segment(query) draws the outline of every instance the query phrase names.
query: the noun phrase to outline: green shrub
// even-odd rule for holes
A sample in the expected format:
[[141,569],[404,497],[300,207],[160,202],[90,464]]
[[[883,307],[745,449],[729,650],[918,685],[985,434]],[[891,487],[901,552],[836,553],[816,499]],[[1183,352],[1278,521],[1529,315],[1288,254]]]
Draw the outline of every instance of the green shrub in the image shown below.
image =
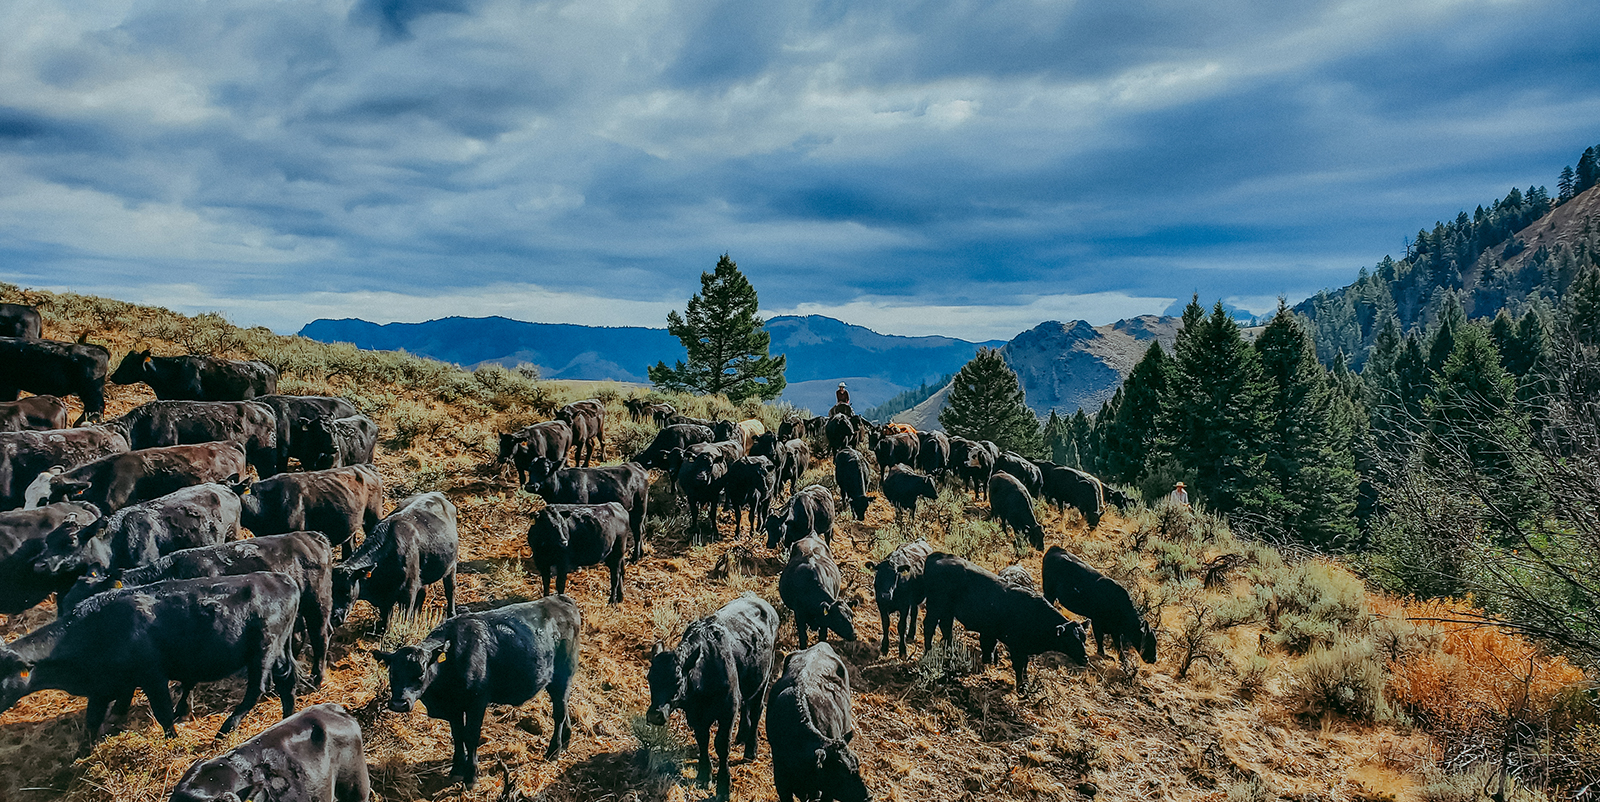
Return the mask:
[[1337,715],[1354,720],[1374,722],[1387,720],[1391,717],[1390,708],[1384,696],[1387,675],[1375,645],[1369,637],[1338,642],[1331,646],[1315,648],[1294,670],[1291,679],[1290,701],[1300,714],[1314,716]]

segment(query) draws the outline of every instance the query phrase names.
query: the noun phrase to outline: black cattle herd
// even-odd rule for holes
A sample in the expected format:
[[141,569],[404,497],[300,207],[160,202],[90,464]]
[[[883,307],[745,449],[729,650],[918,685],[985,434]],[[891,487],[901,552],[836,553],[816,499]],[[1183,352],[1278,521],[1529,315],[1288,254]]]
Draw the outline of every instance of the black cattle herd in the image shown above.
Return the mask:
[[[395,612],[416,613],[433,582],[443,586],[446,619],[417,644],[372,654],[388,668],[391,711],[407,714],[420,701],[430,716],[450,722],[453,776],[472,786],[487,705],[517,705],[548,691],[555,721],[545,757],[554,759],[571,741],[568,700],[581,657],[582,611],[564,592],[570,572],[596,564],[610,569],[609,603],[624,602],[624,564],[641,560],[652,469],[689,510],[695,540],[715,531],[719,505],[733,509],[736,537],[746,529],[785,557],[777,593],[795,620],[799,644],[773,679],[779,616],[769,603],[749,592],[687,627],[674,649],[658,642],[647,668],[650,723],[664,724],[673,709],[682,710],[697,739],[700,783],[710,782],[713,724],[718,795],[728,795],[730,740],[754,759],[763,708],[779,798],[868,799],[854,751],[849,672],[826,636],[856,640],[854,616],[830,547],[837,513],[865,518],[875,461],[878,488],[900,519],[951,480],[990,500],[991,517],[1039,550],[1045,546],[1033,499],[1079,509],[1092,527],[1113,495],[1089,474],[943,433],[869,424],[842,404],[826,416],[788,419],[772,434],[758,421],[702,421],[642,398],[625,401],[629,416],[661,427],[649,446],[622,465],[595,465],[605,443],[605,407],[595,399],[568,404],[550,420],[501,436],[499,458],[544,502],[527,538],[546,595],[540,600],[457,614],[455,602],[458,539],[455,506],[438,491],[411,496],[383,516],[383,482],[373,464],[378,426],[341,398],[276,395],[277,375],[265,363],[132,352],[110,373],[106,348],[41,339],[40,315],[30,307],[0,303],[0,613],[14,616],[54,596],[58,618],[0,647],[0,714],[34,691],[56,689],[87,698],[85,752],[109,716],[124,717],[137,690],[169,738],[196,685],[245,674],[245,694],[217,734],[227,733],[268,693],[279,698],[284,719],[236,748],[193,764],[171,793],[172,800],[307,799],[366,800],[370,792],[359,724],[337,703],[295,711],[297,685],[322,685],[331,637],[361,599],[375,606],[385,632]],[[1124,588],[1056,545],[1043,554],[1043,592],[1018,566],[998,574],[918,540],[867,566],[887,655],[895,613],[900,658],[923,607],[922,646],[930,649],[936,628],[949,643],[955,620],[978,635],[986,664],[1004,643],[1021,692],[1030,658],[1051,651],[1086,664],[1086,629],[1056,606],[1088,619],[1101,655],[1105,638],[1153,663],[1156,640]],[[159,400],[103,421],[105,380],[149,384]],[[808,439],[828,445],[839,493],[800,482],[813,461]],[[61,395],[77,395],[85,412],[69,426]],[[297,658],[303,650],[311,671],[303,680]]]

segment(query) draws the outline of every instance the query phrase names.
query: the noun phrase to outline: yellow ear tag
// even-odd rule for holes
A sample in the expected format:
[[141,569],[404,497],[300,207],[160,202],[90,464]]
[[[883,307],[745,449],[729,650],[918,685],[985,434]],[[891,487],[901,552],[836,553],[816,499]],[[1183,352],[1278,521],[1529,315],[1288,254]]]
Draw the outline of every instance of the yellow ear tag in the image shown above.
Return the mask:
[[368,570],[370,571],[366,571],[363,578],[368,579],[370,579],[372,575],[372,571]]
[[245,487],[240,493],[240,495],[249,495],[251,491],[250,487]]
[[123,585],[122,581],[116,580],[113,584],[113,589],[122,589]]
[[438,657],[436,662],[441,663],[445,662],[446,658],[446,653],[441,653]]
[[147,365],[153,362],[153,357],[148,355],[143,358],[142,362]]
[[24,670],[20,672],[19,677],[25,680],[29,678],[31,672],[28,670]]

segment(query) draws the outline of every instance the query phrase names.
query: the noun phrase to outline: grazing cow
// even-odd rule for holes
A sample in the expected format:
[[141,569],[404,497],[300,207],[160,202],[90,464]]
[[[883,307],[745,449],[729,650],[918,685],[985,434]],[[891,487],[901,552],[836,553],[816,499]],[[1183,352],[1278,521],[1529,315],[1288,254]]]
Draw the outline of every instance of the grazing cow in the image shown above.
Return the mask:
[[800,648],[807,648],[809,629],[818,629],[820,640],[826,641],[829,629],[849,642],[856,640],[852,609],[841,597],[841,573],[826,543],[819,537],[812,535],[795,542],[791,549],[787,565],[781,574],[778,587],[780,598],[794,614]]
[[600,504],[548,504],[540,511],[528,531],[527,538],[534,564],[541,575],[544,595],[550,596],[552,572],[556,577],[556,593],[565,595],[568,574],[578,567],[605,564],[610,572],[609,604],[620,604],[623,599],[624,562],[628,547],[630,527],[627,510],[614,501]]
[[1014,564],[1000,571],[997,575],[1002,585],[1012,589],[1038,594],[1039,590],[1032,577],[1021,564]]
[[354,555],[334,568],[332,625],[342,626],[357,599],[367,600],[380,612],[379,632],[387,633],[395,606],[400,605],[410,615],[420,611],[425,600],[427,585],[442,581],[447,617],[455,614],[455,582],[458,548],[457,509],[443,494],[435,491],[412,496],[401,501],[394,511],[375,525]]
[[37,309],[29,305],[10,303],[0,303],[0,337],[9,337],[25,339],[42,339],[42,319]]
[[1017,478],[1003,471],[996,471],[989,479],[989,521],[999,521],[1001,528],[1027,538],[1034,548],[1044,551],[1044,527],[1039,525],[1039,519],[1033,513],[1033,497]]
[[1026,685],[1026,666],[1033,655],[1049,652],[1061,652],[1079,666],[1087,664],[1082,626],[1065,618],[1048,602],[1038,594],[1006,587],[996,574],[956,556],[934,551],[927,559],[924,580],[927,591],[927,611],[923,625],[924,650],[930,647],[934,630],[938,627],[947,643],[951,641],[954,621],[959,620],[968,630],[979,633],[981,652],[986,663],[994,663],[996,642],[1005,644],[1015,672],[1017,692],[1021,693]]
[[1032,461],[1012,451],[1004,451],[999,454],[994,467],[995,472],[1004,472],[1009,474],[1020,482],[1028,491],[1031,496],[1037,497],[1041,494],[1043,481],[1041,468]]
[[777,435],[780,441],[786,441],[790,439],[801,437],[806,434],[806,420],[797,414],[789,414],[781,422]]
[[487,704],[521,705],[546,688],[552,703],[553,729],[545,760],[552,760],[570,743],[571,733],[568,706],[572,679],[579,669],[582,614],[575,602],[564,594],[476,613],[465,613],[446,619],[419,643],[390,652],[374,651],[373,655],[387,665],[391,695],[389,710],[407,714],[420,699],[430,717],[450,722],[453,745],[451,777],[460,777],[470,789],[477,776],[477,756]]
[[995,456],[979,442],[956,436],[951,436],[949,465],[951,470],[966,483],[976,499],[981,499],[986,491],[989,479],[994,470]]
[[655,424],[659,427],[665,426],[672,417],[676,416],[677,412],[674,406],[668,403],[662,402],[646,405],[645,409],[648,415]]
[[649,403],[647,399],[643,398],[629,398],[622,401],[623,404],[629,415],[630,422],[638,423],[643,422],[646,416],[644,409]]
[[234,802],[238,800],[314,800],[318,802],[367,802],[370,797],[370,782],[359,721],[338,703],[327,703],[307,708],[283,720],[215,758],[198,760],[188,769],[170,794],[169,802]]
[[556,412],[557,419],[567,423],[572,428],[572,442],[574,449],[573,465],[591,466],[597,447],[603,459],[604,447],[604,408],[602,403],[594,399],[587,399],[566,405]]
[[725,800],[729,794],[730,776],[728,761],[733,727],[737,720],[737,742],[743,745],[747,762],[756,758],[759,723],[770,679],[779,622],[777,610],[753,593],[747,592],[715,612],[688,625],[676,648],[669,652],[660,641],[655,643],[647,676],[651,699],[646,721],[655,726],[664,726],[673,709],[680,709],[696,737],[699,752],[698,784],[705,788],[711,777],[709,750],[712,725],[717,725],[717,796]]
[[730,465],[724,481],[724,494],[728,505],[735,514],[735,537],[739,536],[745,512],[748,511],[751,535],[755,535],[769,513],[776,480],[776,473],[770,460],[765,456],[741,457]]
[[804,425],[805,435],[808,437],[820,437],[824,435],[827,422],[828,422],[828,416],[819,415],[806,419]]
[[1154,663],[1157,658],[1157,642],[1154,632],[1139,614],[1127,590],[1114,580],[1102,574],[1059,546],[1052,546],[1043,557],[1043,572],[1044,598],[1090,620],[1098,654],[1104,656],[1104,639],[1109,636],[1120,660],[1124,646],[1135,647],[1145,663]]
[[103,457],[60,474],[51,481],[50,501],[79,500],[94,504],[107,514],[140,502],[155,499],[193,485],[222,481],[246,470],[246,458],[242,445],[230,442],[210,442],[199,444],[142,449]]
[[174,551],[146,565],[125,570],[93,568],[58,598],[58,616],[65,616],[85,600],[102,592],[127,587],[143,586],[170,580],[242,575],[260,571],[282,574],[294,579],[300,590],[299,612],[301,624],[312,653],[312,685],[321,687],[325,673],[327,652],[331,636],[332,587],[332,566],[331,549],[325,537],[316,532],[293,532]]
[[245,451],[247,462],[264,476],[273,472],[277,459],[277,415],[270,406],[251,401],[211,402],[178,400],[148,402],[105,425],[121,430],[133,450],[224,441],[237,442]]
[[882,631],[880,654],[887,655],[889,649],[891,613],[899,612],[898,642],[900,659],[906,658],[908,636],[914,638],[918,612],[926,596],[923,577],[926,560],[933,549],[923,538],[898,548],[879,563],[866,562],[866,568],[874,573],[874,596],[880,615]]
[[168,357],[155,357],[147,350],[128,353],[109,377],[111,382],[122,385],[147,383],[159,400],[225,401],[243,401],[266,395],[276,394],[278,375],[273,367],[261,361],[242,361],[195,355]]
[[321,396],[299,396],[270,394],[257,397],[254,401],[268,405],[276,412],[278,464],[271,473],[261,474],[261,478],[287,471],[290,456],[301,460],[303,469],[308,456],[298,446],[295,430],[296,422],[309,419],[331,420],[355,416],[358,412],[349,401],[341,398]]
[[105,517],[83,530],[49,546],[36,563],[37,572],[58,575],[80,575],[93,569],[102,572],[130,569],[150,564],[175,551],[219,544],[237,537],[241,514],[241,500],[226,487],[212,482],[182,489],[146,502],[127,506]]
[[296,445],[302,449],[302,466],[310,471],[372,463],[375,457],[379,430],[377,424],[365,416],[357,415],[331,420],[319,418],[297,422]]
[[772,753],[774,783],[780,802],[793,802],[794,798],[865,802],[870,796],[860,775],[860,759],[848,746],[856,734],[853,723],[848,669],[830,645],[824,642],[786,656],[780,678],[773,684],[766,717],[766,731]]
[[0,337],[0,401],[16,401],[21,390],[37,395],[78,396],[83,405],[84,412],[73,425],[99,421],[104,411],[104,388],[110,357],[106,349],[97,345],[5,337]]
[[383,484],[377,469],[370,464],[325,470],[279,475],[253,483],[237,480],[231,485],[241,499],[241,522],[257,536],[303,531],[318,531],[327,536],[330,544],[341,547],[341,559],[349,559],[356,532],[371,532],[382,516]]
[[67,428],[69,419],[67,406],[61,399],[50,395],[39,395],[8,402],[0,402],[0,432],[59,430]]
[[13,615],[24,612],[48,598],[50,594],[64,591],[71,583],[73,577],[37,572],[34,564],[53,544],[74,537],[84,528],[93,525],[100,517],[99,509],[87,504],[68,502],[0,513],[0,614]]
[[783,467],[776,479],[776,489],[781,488],[786,481],[789,485],[789,490],[791,494],[797,491],[799,481],[810,467],[811,461],[811,449],[802,439],[791,439],[778,445],[778,452],[783,456]]
[[774,476],[783,475],[786,471],[785,460],[788,454],[780,448],[785,441],[780,440],[777,434],[770,432],[764,432],[752,438],[750,445],[746,450],[747,456],[759,456],[768,458],[771,462],[773,468]]
[[915,434],[895,433],[882,436],[874,447],[874,454],[879,466],[881,486],[885,474],[890,467],[901,465],[911,468],[916,465],[920,448],[920,442]]
[[909,510],[912,524],[915,522],[916,507],[919,498],[937,499],[937,489],[932,478],[912,470],[903,465],[896,465],[883,480],[882,487],[883,495],[892,505],[896,513],[896,521],[899,522],[904,512]]
[[810,535],[819,535],[831,543],[834,525],[835,502],[831,493],[825,486],[813,484],[792,495],[784,511],[769,515],[765,521],[768,549],[786,548],[791,544]]
[[517,468],[519,485],[526,485],[530,478],[530,468],[534,460],[541,458],[554,470],[566,467],[567,453],[572,444],[572,428],[564,421],[554,420],[532,424],[512,434],[499,434],[499,462],[504,463],[510,462]]
[[834,453],[834,466],[835,478],[841,494],[857,520],[862,520],[874,497],[867,494],[867,484],[868,470],[859,451],[850,448],[844,448]]
[[684,461],[677,474],[675,484],[683,495],[691,516],[690,531],[694,533],[695,544],[701,543],[699,517],[701,506],[707,507],[710,528],[715,535],[718,509],[723,494],[730,462],[722,458],[720,450],[701,449],[685,455]]
[[942,431],[917,432],[919,440],[919,454],[916,465],[917,469],[938,479],[943,477],[950,465],[951,451],[951,443],[949,437]]
[[646,468],[667,470],[671,467],[668,463],[668,455],[675,449],[687,449],[694,445],[714,442],[714,435],[710,428],[694,424],[672,424],[661,429],[649,445],[631,460]]
[[1064,507],[1070,505],[1080,511],[1092,530],[1097,526],[1104,511],[1104,497],[1100,481],[1086,472],[1063,466],[1052,466],[1043,476],[1043,497],[1056,505],[1059,514],[1064,512]]
[[56,468],[70,470],[105,456],[130,451],[126,440],[118,431],[93,426],[89,427],[36,432],[32,431],[0,433],[0,510],[16,509],[21,506],[35,506],[48,497],[48,488],[34,488],[30,499],[30,486],[41,476]]
[[[648,471],[634,463],[623,463],[619,465],[593,468],[571,468],[555,470],[547,474],[543,480],[528,485],[527,489],[540,495],[548,504],[599,504],[614,500],[628,510],[630,527],[633,537],[633,560],[642,560],[642,542],[649,490]],[[538,469],[538,460],[535,460],[535,476]]]
[[834,414],[828,418],[825,427],[825,433],[829,450],[835,452],[841,449],[855,445],[857,441],[857,433],[854,421],[850,415],[844,414]]
[[1105,502],[1116,507],[1120,511],[1126,512],[1134,507],[1137,503],[1135,499],[1130,493],[1123,489],[1102,484],[1102,489]]
[[[300,587],[291,577],[258,571],[240,576],[165,581],[145,586],[108,591],[86,600],[65,616],[0,649],[0,714],[30,693],[53,689],[88,698],[84,751],[96,740],[110,704],[130,700],[135,689],[144,690],[151,712],[169,738],[176,737],[175,716],[187,715],[189,691],[195,684],[226,679],[244,669],[247,674],[244,697],[219,729],[218,736],[228,734],[274,685],[285,717],[293,713],[298,670],[292,655],[292,637],[299,614]],[[169,690],[171,680],[184,685],[176,712]]]

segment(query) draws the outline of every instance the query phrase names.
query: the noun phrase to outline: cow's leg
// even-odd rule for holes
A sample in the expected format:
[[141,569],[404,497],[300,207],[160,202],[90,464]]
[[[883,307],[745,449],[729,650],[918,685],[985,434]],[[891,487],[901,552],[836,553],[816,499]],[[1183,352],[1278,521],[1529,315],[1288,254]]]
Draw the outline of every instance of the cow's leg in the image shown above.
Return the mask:
[[984,665],[990,665],[997,663],[997,641],[995,637],[985,634],[980,634],[980,654]]
[[[889,643],[892,635],[891,626],[891,611],[884,608],[880,608],[880,618],[882,633],[882,637],[880,643],[880,655],[887,655],[889,648]],[[901,626],[902,636],[901,641],[903,645],[904,618],[904,614],[902,611]]]
[[1095,639],[1098,657],[1105,657],[1104,641],[1105,635],[1103,628],[1098,621],[1091,620],[1091,623]]
[[808,648],[808,632],[809,628],[808,624],[797,616],[796,621],[797,634],[799,642],[799,648],[802,650]]
[[548,596],[551,594],[551,587],[552,567],[541,567],[540,570],[542,581],[542,596]]
[[694,734],[696,739],[698,759],[697,764],[697,775],[696,782],[698,787],[704,788],[710,784],[711,776],[711,769],[709,753],[711,734],[711,723],[708,722],[700,726],[696,726]]
[[906,655],[906,632],[915,633],[920,604],[911,604],[909,611],[909,617],[910,623],[908,629],[904,624],[904,619],[902,619],[902,632],[900,640],[900,655],[901,659],[905,659]]
[[486,702],[471,703],[465,714],[464,734],[465,738],[465,753],[463,781],[466,787],[470,789],[475,785],[478,761],[477,754],[486,708]]
[[232,731],[259,701],[263,693],[263,685],[268,668],[262,659],[257,659],[250,664],[248,668],[244,697],[224,723],[217,733],[218,737],[225,735]]
[[313,593],[308,593],[302,599],[304,625],[310,641],[312,656],[312,667],[311,683],[314,688],[321,688],[325,678],[328,648],[331,638],[330,612]]
[[1023,694],[1026,686],[1026,671],[1029,658],[1029,655],[1012,653],[1011,656],[1016,679],[1016,693],[1020,696]]
[[565,594],[569,570],[569,566],[564,563],[559,566],[556,577],[556,588],[558,594]]
[[88,698],[85,716],[85,738],[79,754],[87,755],[96,739],[105,720],[107,711],[115,698],[111,696],[92,696]]
[[715,743],[718,759],[717,782],[717,795],[719,799],[727,799],[729,795],[730,777],[730,771],[728,763],[730,732],[733,725],[733,718],[731,715],[719,722]]
[[467,747],[466,738],[466,721],[464,713],[452,716],[449,720],[453,745],[452,763],[450,776],[464,778],[467,770],[466,765],[467,761],[466,752]]
[[609,603],[614,605],[623,602],[623,585],[624,561],[621,554],[622,544],[617,544],[618,553],[613,559],[610,567],[611,583],[611,591]]
[[752,761],[756,759],[758,746],[758,730],[770,681],[764,677],[762,683],[753,693],[751,698],[742,706],[743,720],[739,736],[745,748],[745,761]]
[[165,676],[155,675],[140,683],[139,687],[143,690],[147,698],[152,716],[158,721],[168,739],[176,737],[175,720],[168,682]]
[[292,652],[285,654],[280,660],[274,674],[274,681],[282,712],[282,717],[287,718],[294,713],[296,698],[296,683],[298,679],[298,670]]
[[456,569],[453,565],[451,568],[442,578],[443,591],[445,596],[446,606],[445,617],[455,617],[456,612],[455,593],[456,573]]
[[562,676],[558,670],[558,674],[547,689],[550,696],[552,708],[552,737],[545,754],[546,760],[554,760],[570,742],[571,736],[570,716],[568,703],[571,691],[570,677]]

